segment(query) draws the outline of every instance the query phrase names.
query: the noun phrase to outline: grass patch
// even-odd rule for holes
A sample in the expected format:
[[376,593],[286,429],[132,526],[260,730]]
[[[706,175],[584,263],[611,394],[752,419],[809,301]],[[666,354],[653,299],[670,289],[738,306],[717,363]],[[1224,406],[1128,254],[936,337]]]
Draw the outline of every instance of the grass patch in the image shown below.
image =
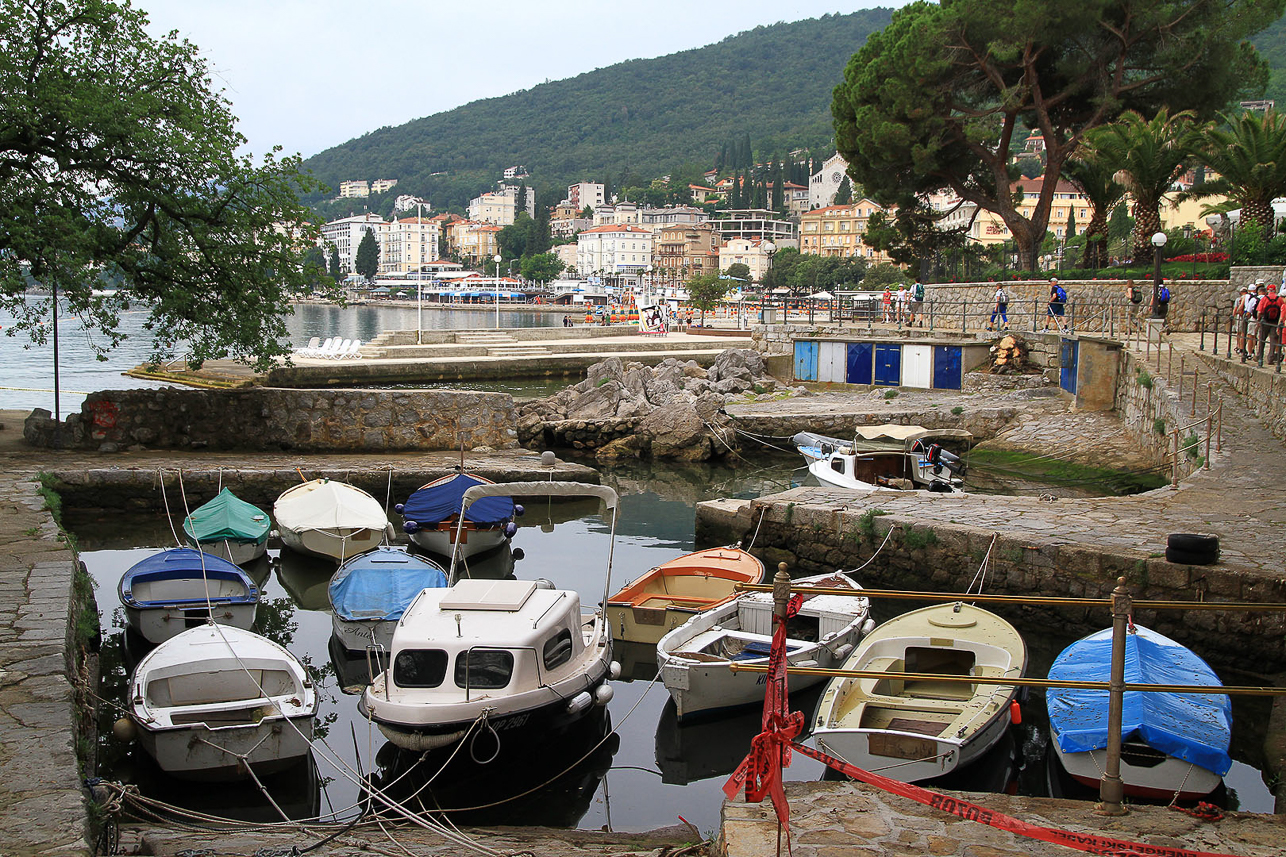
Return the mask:
[[55,522],[62,529],[61,513],[62,509],[61,497],[54,488],[55,482],[54,478],[48,474],[42,473],[37,477],[40,485],[38,492],[45,501],[45,509],[50,511]]
[[951,409],[951,413],[954,415],[960,415],[964,412],[964,408],[961,406],[956,406]]
[[1138,493],[1161,487],[1169,480],[1156,473],[1136,473],[1042,458],[1033,454],[1019,451],[976,448],[971,453],[971,467],[985,469],[1016,478],[1058,486],[1084,485],[1104,488],[1109,494],[1122,495]]
[[1153,377],[1147,370],[1140,368],[1136,377],[1136,380],[1139,386],[1145,389],[1151,390],[1154,386]]
[[887,390],[884,394],[884,400],[891,400],[899,395],[899,390]]
[[1181,441],[1182,446],[1188,458],[1195,460],[1200,459],[1199,446],[1200,440],[1195,433],[1191,433]]
[[874,523],[876,517],[887,515],[886,511],[876,508],[872,508],[863,513],[858,520],[856,529],[861,536],[873,542],[876,537],[876,533]]
[[922,549],[937,544],[939,540],[935,532],[932,528],[904,530],[902,534],[902,542],[905,547],[914,550]]
[[39,526],[32,526],[34,527],[27,528],[24,532],[26,536],[32,537],[39,536],[41,529]]
[[792,502],[787,505],[784,517],[784,525],[789,526],[792,522],[796,504]]
[[1156,434],[1160,435],[1164,435],[1167,433],[1166,428],[1166,421],[1162,418],[1155,418],[1153,425],[1153,429]]

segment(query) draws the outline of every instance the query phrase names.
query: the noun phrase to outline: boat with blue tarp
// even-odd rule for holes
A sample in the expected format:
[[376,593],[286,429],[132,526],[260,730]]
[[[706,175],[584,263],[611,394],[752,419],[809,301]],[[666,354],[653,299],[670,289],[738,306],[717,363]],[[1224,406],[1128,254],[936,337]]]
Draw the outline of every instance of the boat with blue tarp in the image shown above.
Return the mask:
[[252,562],[265,553],[270,524],[269,516],[257,507],[239,498],[227,488],[223,488],[213,499],[198,508],[184,519],[183,528],[188,543],[198,549],[240,565]]
[[249,630],[252,625],[260,595],[259,588],[244,570],[224,559],[190,548],[172,548],[150,556],[132,566],[121,578],[118,593],[130,625],[150,643],[160,643],[186,630],[212,621]]
[[403,529],[415,544],[427,551],[446,557],[452,556],[454,542],[460,539],[459,556],[467,557],[499,547],[516,533],[515,515],[522,515],[522,507],[515,504],[511,496],[485,496],[467,507],[461,520],[462,499],[467,490],[476,486],[494,484],[484,477],[462,472],[442,477],[426,484],[412,493],[405,503],[397,505],[395,509],[404,519]]
[[446,571],[428,558],[413,555],[401,549],[382,547],[346,561],[333,576],[328,587],[334,635],[348,651],[365,652],[369,646],[381,647],[386,652],[391,644],[394,628],[411,602],[425,589],[441,588],[447,585]]
[[[1126,691],[1123,696],[1121,776],[1125,793],[1139,797],[1197,799],[1216,789],[1230,768],[1231,702],[1223,693],[1202,694],[1161,691]],[[1053,747],[1065,770],[1080,783],[1096,788],[1106,768],[1109,693],[1105,690],[1050,688],[1046,694]],[[1127,631],[1125,643],[1125,683],[1222,687],[1221,681],[1205,661],[1186,647],[1155,631],[1133,624]],[[1112,650],[1112,628],[1085,637],[1064,649],[1048,671],[1050,680],[1109,681]]]

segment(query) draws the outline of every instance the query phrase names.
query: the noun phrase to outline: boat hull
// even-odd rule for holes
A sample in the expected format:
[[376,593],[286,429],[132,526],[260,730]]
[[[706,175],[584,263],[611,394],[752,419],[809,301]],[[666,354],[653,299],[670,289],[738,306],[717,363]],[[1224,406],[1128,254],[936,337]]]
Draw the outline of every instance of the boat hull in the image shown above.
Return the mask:
[[294,529],[282,526],[279,531],[283,544],[294,551],[339,562],[378,547],[392,528],[387,527],[382,529],[341,527],[321,529],[308,528]]
[[659,609],[642,608],[630,605],[608,603],[605,613],[615,641],[655,645],[666,634],[685,623],[700,611],[695,608],[689,608],[672,605]]
[[267,539],[266,534],[263,539],[258,541],[247,541],[221,540],[197,543],[190,538],[186,539],[193,547],[207,553],[226,560],[236,565],[244,565],[252,562],[266,553]]
[[[1132,764],[1129,752],[1123,752],[1120,765],[1120,775],[1124,793],[1133,797],[1169,800],[1176,797],[1181,800],[1196,800],[1206,796],[1221,784],[1222,777],[1204,768],[1172,756],[1166,756],[1158,763],[1147,765]],[[1080,783],[1092,789],[1099,788],[1106,765],[1106,750],[1066,753],[1061,749],[1056,735],[1052,743],[1057,759],[1070,776]]]
[[[717,717],[753,705],[762,706],[766,687],[766,674],[761,672],[732,671],[726,665],[712,664],[677,663],[673,661],[662,666],[662,677],[675,704],[677,718],[681,723],[700,718]],[[814,686],[823,681],[823,677],[788,673],[788,692],[793,694]],[[838,666],[837,659],[818,656],[801,662],[791,660],[790,665],[829,668]]]
[[[502,528],[485,528],[479,529],[470,527],[462,530],[462,539],[458,553],[462,559],[493,550],[506,543],[507,539]],[[452,553],[452,546],[455,535],[455,528],[453,524],[450,530],[425,528],[409,534],[411,541],[423,550],[442,556],[450,557]]]
[[126,607],[125,612],[128,624],[150,643],[159,644],[189,629],[201,626],[212,620],[219,624],[249,630],[255,619],[257,604],[216,604],[211,611],[206,605],[183,607],[174,606],[143,608]]
[[364,653],[372,646],[382,649],[386,653],[390,650],[397,623],[397,619],[352,621],[342,619],[332,613],[333,636],[347,652]]
[[166,773],[183,779],[216,782],[242,779],[248,776],[241,758],[259,775],[271,774],[291,767],[310,754],[314,715],[290,718],[274,717],[251,726],[210,728],[203,724],[152,731],[143,724],[139,732],[139,743]]

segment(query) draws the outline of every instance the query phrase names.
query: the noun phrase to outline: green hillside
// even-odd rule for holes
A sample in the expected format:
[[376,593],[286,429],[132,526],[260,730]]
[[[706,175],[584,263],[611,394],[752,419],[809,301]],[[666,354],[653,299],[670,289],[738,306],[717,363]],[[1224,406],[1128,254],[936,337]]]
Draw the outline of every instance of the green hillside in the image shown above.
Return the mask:
[[[522,163],[532,172],[528,184],[552,190],[580,180],[609,180],[615,185],[625,173],[648,179],[689,164],[709,168],[725,143],[749,136],[756,155],[765,158],[802,146],[819,150],[833,148],[830,109],[831,94],[850,56],[890,20],[889,8],[755,28],[709,46],[654,59],[630,61],[502,97],[478,101],[393,128],[383,128],[309,158],[305,165],[334,189],[345,179],[398,178],[394,192],[428,196],[436,209],[461,205],[492,185],[506,167]],[[387,200],[372,199],[371,209],[387,208]]]

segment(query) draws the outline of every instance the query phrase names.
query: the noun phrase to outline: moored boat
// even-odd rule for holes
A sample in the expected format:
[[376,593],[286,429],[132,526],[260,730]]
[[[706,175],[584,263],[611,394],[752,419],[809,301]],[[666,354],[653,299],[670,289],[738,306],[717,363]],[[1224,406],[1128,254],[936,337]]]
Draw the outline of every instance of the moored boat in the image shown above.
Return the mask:
[[[772,637],[772,594],[752,591],[697,615],[663,636],[657,645],[657,658],[664,684],[674,700],[678,719],[718,714],[745,705],[762,703],[765,687],[762,673],[730,670],[732,663],[767,665]],[[869,617],[869,600],[861,595],[861,588],[842,572],[794,579],[791,592],[803,593],[804,600],[798,614],[787,621],[787,666],[832,668],[849,656],[861,635],[874,626]],[[789,692],[796,692],[823,680],[819,677],[794,672],[788,676]],[[808,595],[808,588],[851,588],[853,595]]]
[[[1014,686],[986,683],[986,679],[1021,678],[1027,662],[1026,644],[1015,628],[1001,617],[973,605],[956,602],[922,608],[897,616],[874,629],[843,664],[843,669],[879,674],[871,677],[847,677],[832,679],[819,702],[813,725],[813,737],[820,749],[855,766],[905,783],[939,777],[968,765],[986,753],[1010,727],[1017,691]],[[952,677],[975,677],[977,682],[951,681]]]
[[[1127,691],[1123,695],[1120,775],[1125,793],[1137,797],[1197,799],[1215,790],[1231,766],[1231,703],[1227,694],[1209,694]],[[1046,694],[1053,748],[1064,769],[1080,783],[1097,789],[1105,766],[1108,731],[1108,691],[1050,688]],[[1222,687],[1218,677],[1203,659],[1176,641],[1149,629],[1135,624],[1126,634],[1125,683]],[[1048,673],[1051,680],[1109,681],[1113,632],[1109,628],[1072,643],[1056,658]]]
[[667,633],[701,611],[725,602],[735,596],[737,583],[760,583],[764,576],[764,565],[758,558],[735,545],[692,552],[654,567],[610,597],[607,603],[607,616],[614,640],[655,644]]
[[412,493],[406,502],[394,508],[404,519],[403,529],[415,544],[425,550],[444,556],[451,556],[458,540],[460,557],[468,557],[497,548],[508,541],[517,529],[512,520],[521,512],[510,497],[500,496],[484,497],[461,513],[462,497],[467,490],[478,485],[494,484],[491,480],[470,473],[456,473],[431,481]]
[[194,547],[238,565],[246,564],[264,555],[270,526],[268,515],[253,505],[240,499],[227,488],[223,488],[215,497],[192,512],[183,522],[183,529],[187,541]]
[[238,628],[207,624],[186,631],[158,646],[139,663],[130,681],[130,718],[137,728],[140,743],[164,771],[184,779],[227,780],[245,777],[247,764],[259,775],[285,769],[309,755],[319,695],[301,663],[284,648],[266,638]]
[[275,502],[273,512],[283,543],[293,550],[341,562],[351,557],[379,546],[386,536],[392,536],[392,528],[379,502],[367,492],[344,482],[321,478],[293,486],[282,493]]
[[446,573],[438,564],[424,557],[412,555],[403,550],[387,547],[381,547],[345,561],[336,572],[328,586],[334,635],[347,651],[362,652],[371,646],[386,652],[392,642],[394,627],[414,598],[424,589],[446,587]]
[[190,548],[172,548],[145,558],[126,571],[119,584],[118,594],[130,626],[149,642],[160,643],[208,621],[249,629],[254,620],[260,593],[259,588],[244,570],[224,559]]
[[972,441],[972,433],[962,429],[927,429],[919,426],[885,425],[859,427],[850,441],[807,432],[799,432],[791,439],[805,459],[810,473],[825,484],[858,491],[872,491],[888,489],[912,490],[921,489],[939,493],[962,492],[965,466],[959,456],[943,447],[942,442],[966,445]]
[[[492,730],[506,741],[540,741],[570,729],[613,697],[609,679],[619,675],[619,666],[611,661],[611,642],[601,610],[582,610],[578,592],[556,589],[549,581],[459,579],[461,542],[457,541],[448,577],[451,587],[422,590],[395,627],[389,665],[362,694],[360,708],[392,743],[403,749],[422,751],[454,745],[473,731]],[[516,496],[598,497],[611,516],[611,540],[615,535],[617,495],[610,487],[560,482],[477,484],[463,493],[462,510],[485,497]],[[612,551],[608,551],[605,581],[609,579]]]

